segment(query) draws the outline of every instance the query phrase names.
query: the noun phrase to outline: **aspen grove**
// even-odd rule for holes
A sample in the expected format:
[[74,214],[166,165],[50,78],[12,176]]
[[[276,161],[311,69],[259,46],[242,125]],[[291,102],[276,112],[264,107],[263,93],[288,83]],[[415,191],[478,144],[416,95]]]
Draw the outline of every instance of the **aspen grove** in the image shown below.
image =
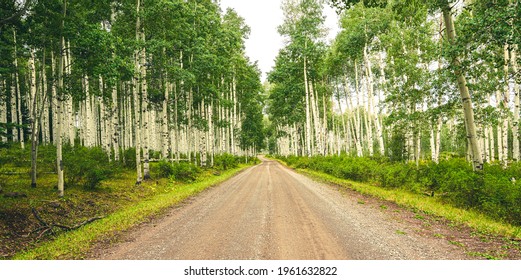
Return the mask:
[[465,1],[449,0],[418,1],[414,0],[325,0],[339,12],[341,29],[332,42],[327,42],[323,14],[324,0],[285,0],[283,6],[285,18],[278,31],[285,39],[285,45],[278,54],[275,67],[268,75],[268,146],[271,152],[291,167],[300,168],[335,180],[347,180],[349,186],[355,181],[389,190],[404,191],[459,208],[471,209],[494,219],[517,225],[521,225],[521,186],[519,132],[520,81],[518,46],[521,40],[521,8],[518,1],[504,0],[500,1],[480,0]]
[[499,162],[506,167],[510,161],[519,161],[519,87],[520,81],[518,47],[520,39],[520,12],[519,1],[490,1],[486,0],[460,1],[441,0],[424,2],[411,0],[382,1],[362,1],[338,0],[329,2],[340,14],[341,30],[332,43],[326,42],[322,0],[285,0],[283,6],[285,19],[278,32],[285,38],[285,45],[276,58],[276,65],[269,75],[269,104],[277,104],[268,107],[271,131],[269,142],[271,152],[276,154],[304,156],[321,155],[382,156],[395,160],[416,162],[462,156],[472,163],[474,170],[482,170],[484,162]]
[[135,151],[137,183],[150,178],[150,161],[161,159],[172,162],[187,161],[200,166],[213,166],[215,156],[220,154],[255,155],[263,146],[261,81],[259,68],[246,57],[244,43],[250,29],[234,10],[221,11],[218,1],[172,0],[77,1],[63,0],[28,0],[24,1],[2,1],[0,19],[0,142],[18,143],[21,149],[31,149],[32,175],[32,186],[37,187],[37,158],[39,145],[56,145],[56,165],[59,195],[64,196],[64,161],[62,151],[64,145],[102,148],[109,160],[116,162],[125,160],[126,151]]

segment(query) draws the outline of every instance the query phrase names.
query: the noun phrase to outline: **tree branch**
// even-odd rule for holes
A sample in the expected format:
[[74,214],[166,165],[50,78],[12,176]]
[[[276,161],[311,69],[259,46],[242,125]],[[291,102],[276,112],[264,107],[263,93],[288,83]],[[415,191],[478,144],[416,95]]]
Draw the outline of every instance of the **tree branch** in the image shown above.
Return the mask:
[[32,1],[33,0],[26,0],[24,6],[18,11],[13,14],[7,18],[3,19],[0,19],[0,26],[1,26],[19,17],[23,14],[25,13],[29,6]]
[[37,236],[37,240],[44,236],[47,232],[51,231],[51,234],[54,234],[53,228],[59,228],[65,231],[68,231],[75,230],[81,227],[100,219],[104,218],[104,216],[100,216],[91,218],[85,221],[73,226],[68,226],[60,224],[49,224],[42,219],[35,208],[31,208],[32,212],[35,218],[37,219],[41,226],[28,234],[28,235],[24,236],[27,237],[34,233],[39,232],[41,233]]

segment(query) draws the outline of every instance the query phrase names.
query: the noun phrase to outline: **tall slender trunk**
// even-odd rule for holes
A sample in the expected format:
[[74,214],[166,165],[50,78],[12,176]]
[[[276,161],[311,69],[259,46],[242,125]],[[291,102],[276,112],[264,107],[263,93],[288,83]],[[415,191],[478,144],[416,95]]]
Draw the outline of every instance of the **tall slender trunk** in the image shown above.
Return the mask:
[[213,113],[214,101],[212,98],[211,103],[208,109],[209,132],[209,139],[211,151],[210,162],[210,166],[214,166],[215,145],[214,132],[213,117]]
[[357,104],[355,107],[353,104],[353,110],[356,110],[355,121],[355,125],[356,129],[355,130],[357,139],[356,143],[357,147],[357,156],[361,157],[362,155],[363,157],[363,144],[362,121],[360,101],[360,90],[359,85],[360,87],[359,78],[359,73],[357,61],[356,60],[354,61],[355,67],[355,88]]
[[[139,59],[139,50],[136,49],[134,53],[134,83],[133,87],[134,105],[134,121],[135,137],[136,161],[137,177],[136,184],[141,184],[142,180],[141,159],[141,116],[139,92],[140,84],[140,77],[141,73]],[[140,0],[137,0],[136,9],[137,16],[136,23],[136,41],[140,41]]]
[[[483,170],[483,160],[481,157],[481,149],[478,141],[477,140],[477,136],[471,97],[468,88],[465,76],[460,69],[461,63],[458,56],[454,55],[451,62],[455,69],[454,73],[457,78],[458,83],[458,87],[462,101],[464,115],[466,122],[467,139],[469,140],[474,170]],[[449,0],[444,0],[442,9],[445,26],[446,34],[451,45],[454,45],[456,40],[456,33],[452,16],[452,9],[448,1]]]
[[168,126],[169,128],[169,120],[168,107],[170,91],[170,83],[167,78],[167,80],[165,83],[165,88],[163,104],[162,113],[162,147],[162,154],[164,159],[168,158],[169,154],[170,140],[170,136]]
[[[62,147],[62,129],[61,122],[62,114],[63,83],[64,58],[63,53],[65,44],[65,40],[62,34],[60,40],[59,59],[58,78],[58,82],[57,101],[56,99],[58,116],[57,119],[57,147],[57,161],[58,183],[58,188],[59,196],[62,197],[64,196],[64,172],[63,168]],[[63,2],[63,16],[61,24],[61,33],[64,29],[64,23],[66,14],[67,6],[67,1],[65,0]]]
[[[150,148],[150,128],[151,122],[148,97],[147,71],[146,67],[147,63],[146,58],[146,49],[143,47],[141,50],[140,60],[141,80],[142,106],[142,110],[143,112],[142,116],[143,140],[143,179],[147,180],[151,179],[149,162],[150,158],[149,152]],[[140,25],[140,34],[141,42],[144,43],[145,41],[145,36],[144,27]]]
[[174,138],[175,148],[174,146],[175,154],[175,158],[176,162],[179,162],[180,156],[179,147],[179,143],[180,139],[179,134],[180,127],[178,121],[178,94],[176,89],[174,89]]
[[[7,100],[3,100],[3,95],[0,95],[0,123],[7,123]],[[5,83],[5,79],[4,81],[0,75],[0,93],[4,91],[2,90],[6,87]],[[7,137],[3,136],[0,137],[0,142],[7,142]]]
[[304,59],[304,78],[305,94],[306,126],[305,132],[306,154],[308,156],[312,156],[313,154],[311,148],[311,123],[310,102],[310,92],[308,84],[307,69],[307,60],[305,56]]
[[314,135],[315,136],[312,142],[313,143],[315,143],[315,150],[313,150],[313,154],[318,154],[322,155],[323,153],[323,144],[320,135],[321,128],[320,127],[320,117],[318,111],[318,106],[317,97],[314,90],[313,81],[309,81],[309,89],[311,105],[312,118]]
[[503,95],[501,100],[502,106],[503,116],[502,131],[503,135],[502,136],[503,166],[507,167],[508,161],[508,140],[509,122],[508,118],[509,108],[509,94],[510,96],[509,88],[510,90],[509,83],[509,56],[508,45],[504,45],[504,82]]
[[111,114],[112,116],[112,145],[114,152],[114,159],[115,161],[119,161],[120,147],[119,143],[120,139],[120,129],[118,107],[117,82],[113,85],[112,92],[112,96],[111,94],[112,100]]
[[30,88],[30,101],[31,123],[31,187],[34,188],[37,186],[37,160],[38,138],[38,132],[39,130],[37,117],[38,113],[36,109],[37,107],[37,97],[36,78],[36,74],[34,54],[34,50],[32,48],[30,51],[29,66],[30,76],[29,80]]
[[233,106],[233,111],[229,112],[231,113],[231,117],[230,124],[231,122],[230,132],[231,154],[236,155],[235,139],[236,119],[237,114],[236,89],[237,84],[236,81],[235,73],[234,72],[232,79],[232,86],[231,99]]
[[[17,122],[19,125],[23,125],[23,117],[21,108],[22,106],[21,92],[19,79],[18,68],[17,43],[16,34],[16,29],[13,28],[14,50],[14,60],[15,74],[16,98],[18,102],[17,103]],[[19,131],[19,138],[20,144],[22,149],[25,149],[25,141],[24,128],[20,126]]]
[[[513,160],[518,161],[520,160],[520,154],[519,131],[520,95],[519,79],[514,79],[514,107],[512,127],[513,135]],[[517,54],[518,46],[514,45],[512,50],[510,52],[511,57],[510,59],[513,73],[518,73]]]
[[[66,101],[66,108],[67,112],[64,117],[68,120],[67,124],[68,130],[69,145],[74,146],[74,142],[76,138],[75,119],[76,114],[75,114],[73,106],[73,100],[72,96],[68,98],[67,97]],[[71,69],[72,61],[70,43],[70,41],[67,42],[68,47],[67,48],[66,55],[64,58],[64,73],[70,76],[72,72],[72,67]]]
[[[11,77],[10,98],[10,104],[11,118],[10,122],[14,124],[18,124],[17,109],[17,105],[16,107],[17,101],[16,97],[17,98],[15,82],[15,77],[14,73]],[[13,127],[11,130],[12,140],[14,142],[18,142],[19,140],[19,136],[17,127]]]
[[[47,102],[48,99],[45,98],[46,102],[42,104],[42,108],[43,112],[41,123],[42,135],[42,142],[45,144],[50,143],[50,129],[49,108],[50,102]],[[40,88],[43,96],[47,96],[47,87],[46,64],[46,55],[45,48],[43,48],[42,53],[42,60],[40,80],[41,84]]]
[[368,145],[369,155],[373,157],[374,151],[374,146],[373,125],[374,120],[373,110],[374,106],[373,101],[374,94],[373,81],[373,76],[371,67],[371,63],[369,59],[367,49],[367,44],[364,48],[364,55],[366,75],[366,83],[368,100],[367,105],[367,116],[366,121],[368,136]]
[[[199,147],[200,153],[200,165],[202,166],[206,166],[207,162],[207,158],[206,137],[206,132],[204,128],[202,129],[204,130],[200,131],[200,136],[201,134],[199,145],[201,146]],[[205,123],[206,121],[206,116],[205,112],[206,110],[204,100],[204,98],[199,105],[199,112],[200,116]]]

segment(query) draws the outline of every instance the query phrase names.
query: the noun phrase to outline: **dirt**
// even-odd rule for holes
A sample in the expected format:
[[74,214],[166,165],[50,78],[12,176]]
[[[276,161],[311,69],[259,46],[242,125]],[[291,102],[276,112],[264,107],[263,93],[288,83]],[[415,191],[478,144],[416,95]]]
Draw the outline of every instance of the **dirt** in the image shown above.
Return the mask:
[[345,189],[316,182],[274,161],[263,159],[263,163],[248,170],[169,211],[163,216],[120,235],[118,241],[110,240],[102,243],[90,253],[90,259],[201,259],[205,260],[236,259],[383,259],[447,259],[520,258],[518,247],[514,241],[474,233],[471,229],[451,224],[446,220],[405,209],[388,202],[365,196]]

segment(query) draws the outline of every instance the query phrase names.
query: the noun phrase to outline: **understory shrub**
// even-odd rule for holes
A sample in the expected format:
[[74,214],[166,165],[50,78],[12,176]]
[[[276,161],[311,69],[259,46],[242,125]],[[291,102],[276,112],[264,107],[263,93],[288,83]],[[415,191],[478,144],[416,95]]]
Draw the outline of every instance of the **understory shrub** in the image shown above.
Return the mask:
[[216,155],[214,157],[214,167],[219,170],[223,170],[223,171],[228,169],[235,168],[238,166],[239,162],[238,163],[238,158],[232,155],[227,153],[222,153],[224,154]]
[[172,164],[172,173],[170,177],[171,178],[176,181],[187,182],[192,182],[196,180],[198,174],[201,173],[201,169],[198,167],[194,165],[187,162],[181,162],[177,163]]
[[136,169],[136,152],[135,148],[129,148],[123,151],[123,155],[121,159],[122,166],[127,169],[132,170],[132,169]]
[[430,161],[425,161],[418,163],[392,162],[383,158],[353,157],[343,156],[327,156],[301,157],[291,156],[278,158],[295,168],[309,169],[329,174],[341,178],[361,182],[368,182],[387,189],[398,188],[415,193],[437,196],[445,202],[457,207],[476,210],[496,219],[502,220],[515,225],[521,225],[521,163],[513,163],[506,168],[497,163],[485,164],[483,172],[474,172],[471,165],[463,158],[448,157],[436,164]]
[[75,186],[81,186],[87,189],[92,190],[99,186],[100,182],[106,179],[113,177],[117,170],[117,166],[109,161],[108,156],[101,148],[97,147],[88,148],[81,146],[63,146],[63,159],[65,183],[68,187]]

